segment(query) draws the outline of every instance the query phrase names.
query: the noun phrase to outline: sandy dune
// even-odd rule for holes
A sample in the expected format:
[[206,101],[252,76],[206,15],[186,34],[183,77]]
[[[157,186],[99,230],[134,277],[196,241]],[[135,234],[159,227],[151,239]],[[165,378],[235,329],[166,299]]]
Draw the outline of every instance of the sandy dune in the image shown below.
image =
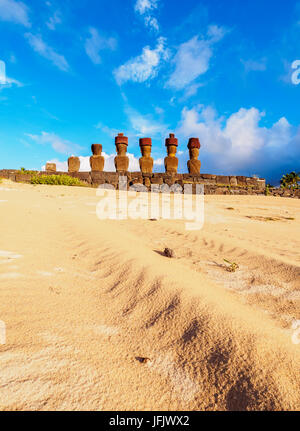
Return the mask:
[[[94,189],[18,184],[3,181],[0,185],[1,234],[0,239],[0,319],[6,323],[6,344],[0,345],[0,410],[272,410],[300,410],[300,344],[292,343],[293,325],[300,317],[300,200],[259,196],[205,196],[205,225],[201,231],[186,231],[183,220],[99,220],[95,214],[98,198]],[[235,273],[226,271],[223,258],[238,263],[239,268]],[[159,253],[167,246],[175,250],[176,258],[168,259]]]

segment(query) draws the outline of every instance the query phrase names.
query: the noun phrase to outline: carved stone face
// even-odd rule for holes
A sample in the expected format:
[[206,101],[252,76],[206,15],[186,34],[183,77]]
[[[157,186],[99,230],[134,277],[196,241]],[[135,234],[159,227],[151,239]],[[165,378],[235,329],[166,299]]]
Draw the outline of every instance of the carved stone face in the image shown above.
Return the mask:
[[173,145],[169,145],[168,147],[167,145],[167,152],[169,157],[175,157],[177,150],[177,146]]
[[102,149],[102,145],[100,144],[92,144],[92,147],[91,147],[93,155],[101,155]]
[[141,146],[141,152],[143,157],[150,157],[151,155],[151,146],[147,146],[149,145],[145,146]]
[[77,157],[71,156],[68,160],[68,172],[78,172],[80,168],[80,159]]
[[126,156],[127,149],[127,145],[123,143],[117,143],[116,146],[116,148],[118,156]]
[[197,148],[190,148],[189,151],[190,159],[196,159],[194,160],[198,159],[199,153],[199,149]]

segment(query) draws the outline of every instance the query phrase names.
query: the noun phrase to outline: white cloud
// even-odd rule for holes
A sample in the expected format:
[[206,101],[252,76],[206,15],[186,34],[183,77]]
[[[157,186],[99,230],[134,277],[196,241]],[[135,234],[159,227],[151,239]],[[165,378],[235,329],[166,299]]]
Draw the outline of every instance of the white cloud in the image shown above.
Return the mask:
[[67,140],[65,140],[61,138],[57,135],[53,133],[50,133],[42,131],[40,135],[26,134],[26,136],[30,137],[33,141],[39,144],[46,145],[50,145],[53,149],[55,151],[59,153],[67,154],[71,154],[74,150],[78,151],[80,148],[79,146]]
[[125,64],[114,70],[114,75],[117,82],[120,85],[128,81],[139,82],[139,83],[147,81],[152,79],[157,76],[158,70],[162,62],[168,58],[168,51],[165,46],[166,42],[165,38],[159,37],[157,43],[156,48],[151,50],[149,46],[144,47],[141,55],[131,59],[125,63]]
[[283,117],[268,128],[260,125],[261,120],[266,115],[254,107],[249,109],[241,108],[238,112],[234,113],[227,118],[219,117],[213,108],[200,106],[191,109],[183,108],[181,121],[176,132],[178,136],[186,141],[191,136],[199,137],[202,145],[200,158],[204,157],[211,172],[217,170],[225,174],[233,174],[238,171],[246,174],[259,172],[264,175],[275,178],[279,170],[286,166],[286,169],[297,170],[297,165],[300,155],[300,127],[298,130],[294,127]]
[[89,30],[90,37],[87,38],[85,42],[85,49],[86,53],[94,64],[101,64],[101,58],[99,52],[102,50],[107,49],[112,50],[116,49],[117,42],[115,38],[111,37],[112,38],[106,38],[101,36],[96,28],[90,27]]
[[[199,35],[196,35],[188,41],[183,43],[178,47],[177,52],[172,61],[175,67],[173,72],[167,81],[166,86],[175,90],[181,90],[189,86],[201,75],[205,74],[209,69],[211,59],[213,55],[213,45],[222,39],[226,33],[225,29],[214,25],[209,27],[207,34],[209,39],[199,39]],[[197,88],[193,86],[190,94],[196,94],[192,91]]]
[[64,56],[59,54],[51,47],[45,43],[42,39],[40,35],[34,35],[31,33],[26,33],[25,35],[30,45],[34,50],[36,52],[45,58],[49,60],[62,71],[69,71],[69,65]]
[[155,120],[150,114],[146,115],[143,115],[131,107],[126,105],[125,112],[127,116],[132,130],[132,134],[138,137],[153,137],[160,136],[165,134],[168,128],[168,126],[164,124],[160,121]]
[[146,26],[147,26],[157,31],[159,31],[159,27],[158,20],[154,17],[150,16],[146,16],[145,18],[145,22]]
[[12,22],[24,25],[26,27],[30,27],[31,25],[28,15],[29,10],[27,6],[23,2],[12,0],[0,0],[0,20],[5,21]]
[[228,29],[221,27],[217,25],[210,25],[208,28],[207,32],[207,36],[210,38],[211,42],[215,43],[223,39],[226,34],[228,33]]
[[47,27],[51,30],[55,30],[57,25],[62,23],[61,15],[59,11],[55,11],[54,13],[49,19],[46,23]]
[[173,61],[175,65],[175,69],[167,82],[167,86],[175,89],[176,90],[180,90],[184,88],[198,77],[206,72],[209,68],[209,62],[212,56],[212,50],[209,42],[203,40],[199,40],[198,36],[194,36],[191,40],[180,45]]
[[137,0],[135,4],[135,11],[142,15],[148,12],[157,8],[157,4],[158,0]]
[[156,9],[157,9],[158,4],[158,0],[137,0],[134,8],[136,13],[137,13],[142,16],[143,16],[144,20],[146,26],[156,31],[159,31],[159,25],[157,19],[153,16],[152,12]]
[[[156,119],[150,114],[143,115],[135,109],[133,108],[126,102],[125,108],[124,110],[127,117],[129,127],[126,131],[122,130],[129,139],[129,146],[131,142],[136,142],[139,137],[152,137],[154,138],[163,136],[167,133],[168,127],[161,119],[159,120]],[[96,126],[96,128],[100,129],[106,134],[113,139],[120,131],[120,129],[112,128],[109,127],[100,122]],[[160,108],[155,109],[157,115],[161,118],[164,111]]]

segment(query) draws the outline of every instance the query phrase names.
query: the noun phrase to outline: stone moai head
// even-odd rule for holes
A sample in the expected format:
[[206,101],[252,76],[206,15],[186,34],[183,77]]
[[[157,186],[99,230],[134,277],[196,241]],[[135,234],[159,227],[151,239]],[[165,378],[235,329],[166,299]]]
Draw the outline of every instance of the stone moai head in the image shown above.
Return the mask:
[[175,157],[177,150],[178,144],[178,140],[179,139],[175,138],[175,135],[170,133],[169,136],[169,138],[166,138],[165,143],[166,148],[167,146],[167,152],[169,157]]
[[176,136],[173,134],[169,134],[169,138],[166,138],[165,143],[167,150],[168,156],[164,159],[166,173],[172,174],[177,173],[178,163],[178,159],[176,156],[177,149],[178,145],[178,139],[174,137]]
[[101,155],[102,151],[102,145],[100,144],[94,143],[96,144],[92,144],[91,149],[94,156],[96,156]]
[[91,149],[93,154],[90,158],[90,164],[92,173],[93,172],[102,172],[104,168],[104,163],[105,161],[103,156],[101,155],[102,151],[102,145],[100,144],[95,144],[92,144]]
[[152,142],[151,138],[140,138],[139,143],[142,155],[142,156],[139,160],[140,168],[142,173],[145,174],[151,174],[153,170],[153,164],[154,162],[151,156],[151,152]]
[[119,133],[117,137],[115,137],[115,142],[117,153],[120,156],[126,156],[127,149],[128,143],[128,137],[124,136],[124,134],[123,133]]
[[78,157],[72,156],[68,158],[68,172],[71,173],[75,173],[79,172],[80,166],[80,159]]
[[129,158],[126,155],[128,143],[128,137],[124,136],[124,134],[123,133],[119,133],[115,138],[115,143],[116,147],[117,155],[114,160],[115,162],[116,171],[118,172],[123,171],[128,171],[129,162]]
[[45,168],[46,172],[56,172],[56,164],[54,163],[48,163],[50,162],[46,163],[46,167]]
[[198,138],[190,138],[187,146],[189,150],[190,159],[187,163],[189,173],[194,174],[198,174],[200,173],[201,163],[198,159],[199,154],[199,150],[201,146]]

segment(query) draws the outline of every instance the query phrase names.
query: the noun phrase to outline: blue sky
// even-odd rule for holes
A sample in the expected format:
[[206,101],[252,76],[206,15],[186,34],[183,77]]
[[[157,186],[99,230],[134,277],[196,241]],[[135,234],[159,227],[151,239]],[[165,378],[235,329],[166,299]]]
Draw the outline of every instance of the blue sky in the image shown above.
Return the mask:
[[16,168],[39,169],[48,161],[56,161],[59,168],[65,169],[68,156],[73,154],[81,157],[82,170],[87,170],[91,143],[102,143],[106,159],[105,170],[113,170],[114,136],[123,131],[129,138],[130,170],[138,170],[139,137],[152,137],[156,171],[162,171],[165,154],[164,139],[172,131],[179,137],[179,171],[186,172],[188,137],[199,136],[201,143],[200,157],[203,173],[258,175],[274,183],[287,171],[300,170],[300,117],[299,113],[300,91],[300,35],[300,2],[291,0],[223,0],[68,0],[62,1],[0,0],[0,66],[5,64],[6,79],[1,81],[0,68],[0,168]]

